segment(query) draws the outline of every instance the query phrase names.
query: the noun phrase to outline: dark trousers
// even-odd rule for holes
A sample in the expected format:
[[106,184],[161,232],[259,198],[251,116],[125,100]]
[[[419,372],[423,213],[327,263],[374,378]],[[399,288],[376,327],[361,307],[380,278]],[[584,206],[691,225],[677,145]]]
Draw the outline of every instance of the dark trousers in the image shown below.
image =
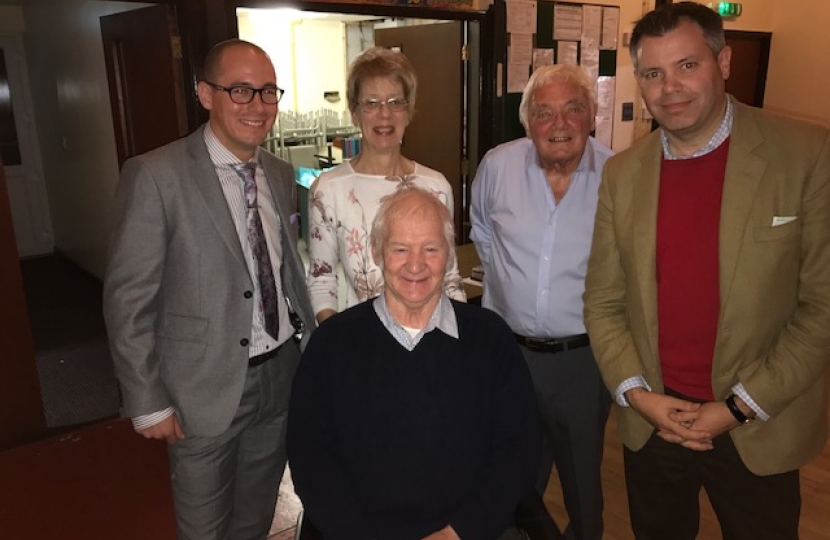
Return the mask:
[[663,441],[654,433],[642,450],[635,452],[624,448],[624,464],[632,528],[637,540],[694,540],[697,536],[700,521],[699,502],[700,488],[705,489],[720,524],[723,540],[797,540],[800,508],[799,474],[797,470],[769,476],[758,476],[749,471],[742,461],[728,433],[715,437],[713,450],[700,452],[687,449],[679,445]]
[[611,398],[603,383],[590,346],[554,354],[533,351],[521,346],[522,351],[529,368],[537,397],[544,438],[544,452],[537,489],[543,494],[554,465],[557,469],[570,522],[565,530],[565,537],[570,540],[601,540],[603,532],[603,504],[601,472],[605,427],[610,408]]

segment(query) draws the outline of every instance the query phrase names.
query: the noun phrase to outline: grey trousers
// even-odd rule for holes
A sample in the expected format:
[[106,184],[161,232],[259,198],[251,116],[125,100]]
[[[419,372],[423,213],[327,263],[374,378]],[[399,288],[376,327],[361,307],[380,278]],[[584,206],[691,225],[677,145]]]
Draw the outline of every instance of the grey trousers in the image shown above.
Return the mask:
[[249,368],[240,404],[229,428],[217,437],[190,437],[168,446],[168,450],[179,540],[264,540],[269,532],[275,509],[280,481],[286,464],[285,435],[290,388],[300,355],[297,346],[290,339],[280,350],[276,357],[257,367]]
[[563,533],[568,540],[601,540],[603,532],[603,503],[601,473],[605,425],[610,411],[611,397],[604,385],[590,346],[554,354],[532,351],[521,345],[522,352],[528,365],[536,392],[544,438],[543,459],[537,489],[543,495],[554,464],[558,472],[570,522]]

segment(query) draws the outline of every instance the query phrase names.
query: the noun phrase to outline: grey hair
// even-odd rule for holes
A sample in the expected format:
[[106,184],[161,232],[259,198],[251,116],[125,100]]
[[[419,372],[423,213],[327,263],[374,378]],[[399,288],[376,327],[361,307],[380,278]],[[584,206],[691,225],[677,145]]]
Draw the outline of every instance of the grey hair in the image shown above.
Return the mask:
[[569,64],[558,64],[550,66],[542,66],[534,72],[524,89],[519,109],[520,121],[526,132],[529,132],[531,109],[535,105],[533,96],[536,91],[555,80],[565,81],[573,84],[582,91],[589,102],[591,110],[591,118],[595,117],[597,110],[597,100],[595,86],[590,79],[586,71],[581,67]]
[[449,209],[433,193],[409,183],[381,199],[378,211],[372,223],[370,235],[370,243],[373,257],[377,265],[383,270],[383,252],[390,235],[389,227],[392,221],[401,218],[407,219],[416,217],[423,218],[434,216],[438,217],[442,224],[443,234],[448,250],[447,266],[445,271],[454,265],[456,258],[456,253],[454,248],[455,238],[454,224]]

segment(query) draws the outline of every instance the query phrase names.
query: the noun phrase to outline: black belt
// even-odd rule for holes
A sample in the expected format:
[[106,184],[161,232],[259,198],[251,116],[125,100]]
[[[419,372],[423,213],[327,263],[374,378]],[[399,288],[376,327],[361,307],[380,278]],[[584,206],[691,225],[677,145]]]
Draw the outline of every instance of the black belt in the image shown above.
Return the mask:
[[557,338],[543,339],[523,336],[514,333],[517,342],[530,350],[538,352],[555,353],[586,347],[590,345],[590,340],[588,334],[583,334],[562,338]]
[[281,345],[273,349],[264,353],[249,358],[249,367],[255,367],[260,365],[268,361],[277,356],[282,346]]

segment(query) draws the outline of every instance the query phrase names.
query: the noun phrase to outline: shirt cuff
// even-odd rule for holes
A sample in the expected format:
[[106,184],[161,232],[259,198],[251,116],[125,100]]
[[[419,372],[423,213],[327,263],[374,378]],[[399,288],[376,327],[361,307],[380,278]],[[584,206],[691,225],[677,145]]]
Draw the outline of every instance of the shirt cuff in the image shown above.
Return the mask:
[[651,388],[642,375],[637,375],[624,380],[617,388],[615,392],[615,400],[621,407],[628,407],[630,406],[626,397],[625,396],[625,392],[632,389],[642,387],[651,392]]
[[736,395],[756,413],[756,418],[764,421],[768,421],[770,417],[749,395],[742,383],[739,382],[732,387],[732,392]]
[[145,415],[142,415],[132,418],[132,423],[135,431],[143,430],[159,423],[169,417],[175,412],[173,407],[169,407],[164,410]]

